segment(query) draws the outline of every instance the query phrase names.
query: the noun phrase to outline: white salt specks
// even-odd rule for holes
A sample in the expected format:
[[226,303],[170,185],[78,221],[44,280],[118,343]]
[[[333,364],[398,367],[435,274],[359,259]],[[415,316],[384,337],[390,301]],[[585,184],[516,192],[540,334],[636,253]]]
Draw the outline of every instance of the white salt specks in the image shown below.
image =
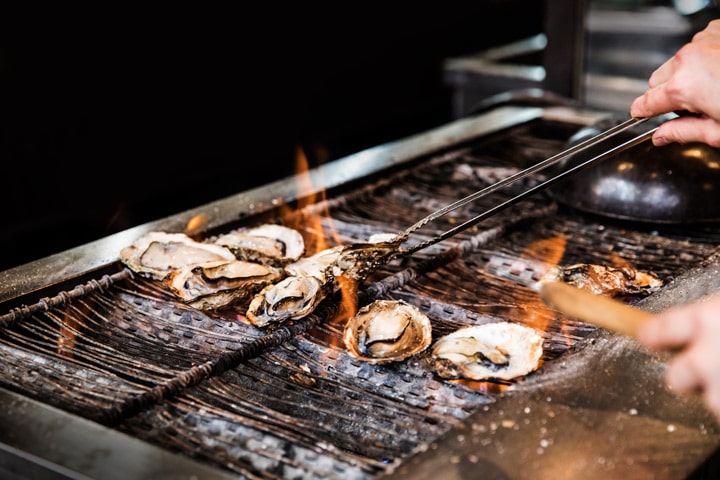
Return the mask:
[[667,431],[673,433],[676,429],[675,425],[671,424],[670,423],[667,427]]
[[629,415],[634,416],[638,414],[638,410],[634,408],[632,408],[628,411]]

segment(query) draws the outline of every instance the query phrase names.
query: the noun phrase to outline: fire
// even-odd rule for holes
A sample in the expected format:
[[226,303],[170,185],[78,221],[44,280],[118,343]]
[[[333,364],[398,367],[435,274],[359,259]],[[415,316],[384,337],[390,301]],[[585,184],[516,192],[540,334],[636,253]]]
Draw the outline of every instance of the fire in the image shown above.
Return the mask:
[[541,260],[554,266],[559,265],[565,252],[567,243],[567,235],[559,235],[554,237],[539,240],[529,245],[525,250],[524,255]]
[[[343,244],[339,235],[332,223],[332,218],[328,209],[326,190],[321,188],[315,193],[298,199],[297,209],[301,210],[310,205],[321,205],[322,209],[309,217],[302,217],[295,215],[287,209],[283,216],[286,223],[301,231],[316,232],[306,241],[307,254],[310,255],[331,247],[330,239],[335,246]],[[353,280],[343,277],[337,277],[340,287],[341,303],[335,321],[343,321],[357,313],[357,291],[358,285]],[[308,159],[303,149],[298,147],[296,151],[295,163],[296,179],[298,186],[298,191],[306,191],[311,192],[315,191],[312,184]],[[323,171],[319,169],[315,172],[319,174]],[[303,225],[298,225],[301,221]]]
[[62,317],[57,319],[58,323],[57,350],[57,355],[68,358],[73,358],[76,345],[77,333],[80,327],[79,322],[69,313],[64,313]]
[[187,223],[185,227],[185,232],[189,237],[194,238],[200,235],[200,233],[206,231],[209,221],[206,214],[199,214],[192,217]]
[[[558,235],[550,238],[541,239],[529,245],[522,254],[524,256],[540,260],[552,267],[558,266],[561,262],[566,250],[567,244],[567,235]],[[537,295],[528,300],[526,307],[526,313],[528,317],[527,324],[546,332],[551,321],[554,317],[554,313]]]

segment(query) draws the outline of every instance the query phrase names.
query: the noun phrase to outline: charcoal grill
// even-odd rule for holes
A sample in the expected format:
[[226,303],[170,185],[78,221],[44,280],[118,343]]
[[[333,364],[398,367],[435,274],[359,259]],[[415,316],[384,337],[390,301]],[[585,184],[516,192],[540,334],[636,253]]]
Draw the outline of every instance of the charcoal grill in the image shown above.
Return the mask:
[[[528,376],[513,382],[468,382],[444,380],[435,375],[423,354],[397,364],[371,365],[348,357],[341,340],[340,297],[327,298],[309,317],[264,332],[243,321],[243,306],[213,314],[186,308],[151,281],[134,274],[117,261],[118,251],[148,231],[189,231],[203,239],[240,226],[271,222],[297,227],[313,247],[362,241],[374,233],[397,233],[432,211],[562,150],[571,134],[605,116],[604,112],[565,106],[501,105],[417,135],[360,152],[312,170],[0,273],[2,368],[0,372],[0,470],[12,478],[425,478],[579,478],[687,478],[710,458],[720,442],[719,426],[697,397],[676,397],[662,386],[665,357],[641,350],[632,340],[565,317],[543,305],[531,286],[550,266],[583,263],[628,266],[657,274],[667,285],[650,297],[626,296],[623,301],[658,310],[717,290],[717,244],[720,227],[715,225],[663,226],[630,223],[598,217],[555,204],[541,192],[450,238],[377,268],[357,291],[358,306],[378,298],[404,299],[431,317],[434,338],[465,325],[507,320],[538,328],[544,336],[543,366]],[[459,210],[417,234],[421,241],[540,181],[542,172]]]

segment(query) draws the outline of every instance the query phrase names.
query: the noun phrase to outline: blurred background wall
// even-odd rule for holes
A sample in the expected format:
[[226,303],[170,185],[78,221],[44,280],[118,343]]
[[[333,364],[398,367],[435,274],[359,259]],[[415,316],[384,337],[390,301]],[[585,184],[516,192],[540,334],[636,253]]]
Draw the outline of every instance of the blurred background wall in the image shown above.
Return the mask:
[[204,7],[89,7],[77,12],[63,6],[0,15],[0,150],[4,174],[0,200],[3,210],[0,243],[0,271],[293,174],[301,155],[313,166],[447,123],[460,114],[452,102],[460,87],[446,80],[445,60],[466,56],[543,32],[546,9],[563,2],[528,0],[487,0],[478,2],[444,2],[432,5],[343,4],[338,7],[259,5],[247,10]]

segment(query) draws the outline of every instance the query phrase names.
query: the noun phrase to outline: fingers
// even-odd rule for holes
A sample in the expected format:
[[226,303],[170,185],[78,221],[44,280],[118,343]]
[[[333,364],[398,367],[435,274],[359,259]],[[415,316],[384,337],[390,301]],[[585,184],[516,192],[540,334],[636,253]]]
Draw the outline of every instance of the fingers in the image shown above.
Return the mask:
[[666,83],[649,88],[644,94],[634,100],[631,105],[630,112],[631,116],[635,118],[653,117],[660,114],[674,111],[678,108],[665,90]]
[[720,147],[720,122],[714,120],[708,117],[683,117],[664,122],[655,132],[652,139],[654,145],[661,146],[666,145],[673,142],[677,142],[682,144],[692,142],[703,142],[714,147]]
[[704,390],[704,383],[702,366],[694,356],[695,350],[684,354],[678,355],[671,361],[665,374],[665,380],[668,387],[676,393],[682,394],[700,392]]
[[675,310],[669,310],[661,314],[656,316],[642,324],[637,333],[637,340],[642,344],[650,348],[657,349],[676,349],[685,346],[693,337],[693,333],[695,329],[692,318],[689,314],[675,314]]
[[[699,343],[708,344],[714,348],[714,338],[720,338],[720,320],[717,316],[717,312],[720,312],[720,293],[697,301],[693,303],[670,308],[643,323],[638,330],[636,339],[642,344],[650,348],[659,349],[678,349],[686,347],[694,341]],[[717,359],[720,363],[720,355]]]
[[667,82],[668,82],[672,75],[674,70],[673,67],[673,59],[672,57],[666,61],[651,74],[648,83],[650,88],[655,87]]
[[672,308],[652,318],[643,324],[638,331],[637,340],[645,346],[656,349],[671,349],[678,351],[669,362],[665,375],[665,380],[669,388],[676,393],[702,392],[705,401],[709,408],[720,417],[720,355],[718,355],[717,340],[720,336],[720,295],[715,295],[689,305]]
[[702,393],[706,404],[710,407],[713,412],[720,413],[720,360],[712,342],[695,342],[691,348],[673,358],[669,365],[665,375],[666,384],[674,392],[679,394]]

